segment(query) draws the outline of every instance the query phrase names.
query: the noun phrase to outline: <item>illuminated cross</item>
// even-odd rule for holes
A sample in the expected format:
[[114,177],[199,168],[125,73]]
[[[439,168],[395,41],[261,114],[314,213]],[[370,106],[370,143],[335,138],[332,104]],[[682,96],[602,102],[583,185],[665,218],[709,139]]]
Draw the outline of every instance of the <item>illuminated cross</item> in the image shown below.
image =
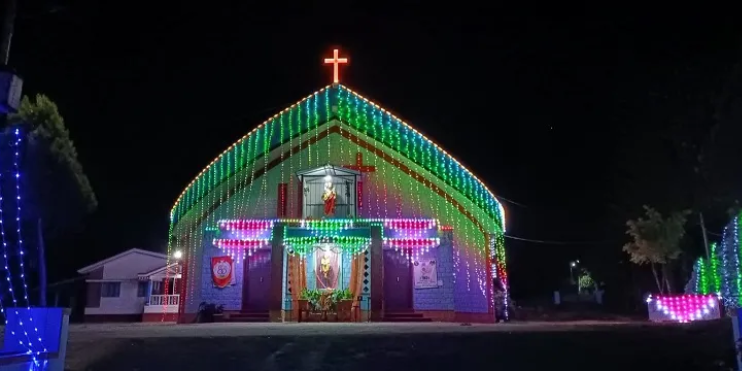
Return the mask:
[[339,64],[344,64],[348,63],[348,58],[339,58],[339,50],[334,48],[333,54],[333,58],[325,58],[324,63],[327,64],[333,64],[334,72],[334,82],[335,84],[339,83]]
[[361,172],[362,173],[376,172],[376,167],[372,165],[364,165],[363,162],[363,156],[360,152],[356,154],[356,163],[353,165],[344,165],[343,167]]

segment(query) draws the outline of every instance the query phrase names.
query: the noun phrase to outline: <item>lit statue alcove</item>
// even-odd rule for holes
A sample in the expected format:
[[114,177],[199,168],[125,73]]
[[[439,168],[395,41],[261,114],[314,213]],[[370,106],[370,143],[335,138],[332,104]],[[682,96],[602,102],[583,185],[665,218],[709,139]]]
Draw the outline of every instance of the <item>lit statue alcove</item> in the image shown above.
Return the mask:
[[356,218],[357,196],[357,186],[361,173],[357,171],[341,167],[327,165],[322,167],[296,172],[303,189],[302,206],[302,212],[303,218],[315,219],[326,218]]

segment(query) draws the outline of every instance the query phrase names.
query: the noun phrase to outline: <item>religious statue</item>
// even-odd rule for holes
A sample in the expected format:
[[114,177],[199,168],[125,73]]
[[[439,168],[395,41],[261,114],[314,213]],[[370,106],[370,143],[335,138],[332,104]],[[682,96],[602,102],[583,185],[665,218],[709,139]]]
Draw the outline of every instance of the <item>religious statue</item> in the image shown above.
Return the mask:
[[325,183],[324,192],[322,196],[322,200],[324,203],[324,216],[333,216],[335,212],[335,208],[337,195],[333,183],[329,181]]
[[329,275],[331,271],[331,264],[329,255],[326,251],[322,257],[320,263],[320,268],[321,272],[325,279],[329,279]]

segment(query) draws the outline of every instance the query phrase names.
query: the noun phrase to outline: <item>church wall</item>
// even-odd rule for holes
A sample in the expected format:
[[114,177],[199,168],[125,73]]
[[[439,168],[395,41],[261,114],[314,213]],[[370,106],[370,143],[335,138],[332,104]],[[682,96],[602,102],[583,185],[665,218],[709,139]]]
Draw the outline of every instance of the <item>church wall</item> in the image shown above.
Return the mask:
[[283,300],[281,308],[283,310],[290,310],[292,307],[292,299],[290,294],[288,285],[289,281],[288,274],[289,276],[288,261],[288,252],[283,248],[282,261],[282,296]]
[[237,258],[234,262],[235,283],[224,288],[218,288],[214,286],[211,275],[211,257],[226,256],[227,254],[205,241],[201,267],[202,272],[201,287],[201,301],[212,303],[219,305],[224,305],[224,310],[240,310],[242,305],[242,298],[244,266],[244,260]]
[[439,246],[421,255],[419,260],[426,260],[435,259],[436,261],[438,280],[442,282],[442,286],[430,289],[413,289],[413,304],[415,310],[431,311],[432,310],[454,310],[454,278],[453,255],[453,247],[449,240],[444,242]]
[[[198,310],[199,303],[202,302],[202,287],[203,265],[203,252],[206,242],[205,242],[195,247],[193,251],[189,253],[191,256],[186,267],[187,271],[184,277],[186,299],[184,305],[185,313],[196,313]],[[206,275],[210,276],[210,270],[207,269]]]
[[490,305],[487,290],[489,290],[487,279],[485,259],[478,253],[454,245],[454,267],[455,274],[454,297],[455,311],[462,313],[488,313]]
[[307,253],[306,257],[306,266],[307,288],[310,290],[314,290],[317,288],[315,279],[316,269],[314,262],[314,253],[312,252],[308,254]]
[[[336,133],[326,139],[321,139],[314,145],[295,154],[271,170],[264,176],[253,180],[252,186],[246,186],[234,194],[233,187],[250,182],[248,174],[264,166],[264,161],[258,161],[253,168],[248,168],[238,173],[211,193],[201,207],[221,201],[220,206],[195,229],[214,227],[217,220],[224,219],[274,218],[277,214],[277,193],[279,183],[288,183],[287,206],[287,217],[299,217],[300,213],[298,180],[295,176],[296,171],[321,166],[328,163],[339,165],[355,164],[357,152],[362,154],[364,164],[377,167],[375,172],[363,174],[363,203],[358,217],[373,218],[435,218],[455,231],[457,252],[479,251],[483,254],[486,243],[483,232],[449,202],[454,199],[481,221],[486,229],[494,231],[494,223],[481,210],[457,191],[431,175],[425,170],[390,150],[384,150],[427,179],[421,183],[373,153]],[[486,295],[480,302],[467,294],[470,290],[460,288],[457,280],[455,299],[457,310],[477,312],[481,310],[481,301],[487,303]],[[199,278],[193,277],[193,281],[210,282],[210,261],[206,257],[213,248],[207,245],[204,249],[204,259],[196,262]],[[474,264],[457,266],[457,277],[474,277],[474,281],[486,281],[487,273],[485,269],[474,269]],[[208,301],[209,294],[204,286],[202,299],[192,294],[187,303],[187,312],[192,312],[201,300]],[[295,139],[280,150],[274,150],[269,161],[280,156],[281,152],[299,143],[300,139]],[[436,183],[446,194],[445,198],[425,186],[431,182]],[[199,247],[190,250],[200,256]],[[360,134],[364,140],[374,141]],[[219,297],[220,300],[237,300]],[[185,234],[182,229],[175,234]],[[187,217],[180,220],[185,223]]]

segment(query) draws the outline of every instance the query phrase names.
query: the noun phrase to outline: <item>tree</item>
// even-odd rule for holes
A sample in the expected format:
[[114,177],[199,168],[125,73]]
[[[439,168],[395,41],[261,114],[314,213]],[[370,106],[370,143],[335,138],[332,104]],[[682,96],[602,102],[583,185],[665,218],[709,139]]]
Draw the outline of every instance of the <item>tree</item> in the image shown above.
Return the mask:
[[[623,251],[629,254],[632,262],[639,265],[650,264],[659,292],[673,292],[670,264],[681,256],[680,241],[684,238],[686,218],[690,211],[676,212],[665,218],[656,210],[648,206],[644,206],[646,218],[626,221],[627,229],[626,233],[632,237],[632,241],[623,245]],[[661,277],[657,269],[658,264],[661,268]]]
[[46,293],[45,237],[54,238],[80,223],[83,217],[97,208],[97,200],[90,183],[78,159],[77,151],[55,103],[45,96],[39,94],[32,100],[26,96],[22,99],[18,114],[9,117],[10,128],[21,126],[27,130],[27,148],[24,166],[26,175],[24,178],[26,194],[26,203],[24,219],[35,226],[38,250],[39,268],[40,305],[45,306]]
[[579,274],[578,279],[578,286],[580,291],[585,290],[587,290],[594,287],[595,286],[595,282],[591,274],[587,269],[583,268],[582,268]]
[[692,224],[695,228],[688,231],[694,247],[703,245],[707,259],[710,251],[706,228],[718,231],[728,222],[726,211],[742,201],[742,177],[734,170],[742,150],[736,141],[742,131],[738,122],[742,117],[742,53],[732,57],[701,53],[699,57],[681,59],[676,68],[664,68],[655,74],[655,81],[648,82],[644,90],[649,92],[642,105],[634,109],[631,116],[633,123],[627,131],[622,152],[616,156],[621,170],[613,182],[621,194],[614,208],[619,214],[632,215],[641,203],[648,202],[661,209],[688,209],[693,211]]

